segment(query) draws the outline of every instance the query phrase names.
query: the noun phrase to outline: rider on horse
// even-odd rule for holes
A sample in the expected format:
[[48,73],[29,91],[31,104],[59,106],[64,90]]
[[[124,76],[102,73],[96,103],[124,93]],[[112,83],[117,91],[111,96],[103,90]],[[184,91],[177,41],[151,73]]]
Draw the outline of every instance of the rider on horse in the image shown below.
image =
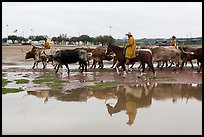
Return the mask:
[[130,59],[137,57],[136,56],[136,43],[134,39],[134,38],[130,32],[129,31],[126,35],[128,36],[128,43],[127,43],[123,46],[125,46],[125,53],[124,51],[125,55],[126,61],[125,63],[128,71],[128,66],[130,63]]

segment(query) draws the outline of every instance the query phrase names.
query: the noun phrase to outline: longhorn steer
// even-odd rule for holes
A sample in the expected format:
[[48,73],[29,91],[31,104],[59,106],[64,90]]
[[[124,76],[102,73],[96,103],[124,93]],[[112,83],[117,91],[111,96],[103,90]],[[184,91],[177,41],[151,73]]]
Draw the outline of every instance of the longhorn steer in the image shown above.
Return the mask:
[[68,64],[79,62],[80,66],[82,66],[81,73],[85,70],[87,73],[87,52],[85,50],[81,49],[77,50],[61,50],[55,53],[57,54],[50,56],[50,59],[53,58],[53,60],[58,62],[58,67],[57,65],[56,74],[58,71],[60,66],[65,65],[68,71],[68,76],[70,72]]
[[37,68],[38,63],[41,62],[42,62],[43,66],[43,68],[44,70],[47,64],[46,61],[47,57],[46,59],[46,54],[44,50],[46,50],[44,48],[33,46],[32,50],[27,52],[25,58],[26,59],[34,58],[32,59],[34,59],[34,63],[32,69],[34,69],[36,65]]

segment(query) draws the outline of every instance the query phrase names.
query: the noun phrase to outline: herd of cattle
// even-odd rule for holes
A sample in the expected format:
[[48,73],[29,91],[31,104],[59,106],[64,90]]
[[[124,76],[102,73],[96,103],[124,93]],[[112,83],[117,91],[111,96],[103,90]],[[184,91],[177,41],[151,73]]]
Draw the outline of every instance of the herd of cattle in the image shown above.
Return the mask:
[[[87,67],[89,66],[91,60],[93,60],[90,69],[96,68],[97,63],[101,69],[104,67],[103,60],[111,61],[113,60],[113,65],[110,67],[113,68],[117,62],[117,59],[114,53],[107,54],[107,45],[103,45],[105,46],[99,46],[95,48],[83,47],[70,50],[71,49],[64,49],[62,50],[58,48],[45,49],[40,47],[34,46],[33,46],[32,50],[27,52],[25,58],[26,59],[34,58],[34,63],[32,69],[33,69],[37,66],[40,61],[43,65],[43,69],[45,69],[48,63],[52,61],[52,64],[56,70],[55,72],[57,73],[59,69],[63,65],[65,65],[68,71],[68,76],[70,72],[68,64],[75,63],[79,62],[79,68],[80,72],[82,72],[87,71]],[[193,69],[193,65],[192,61],[197,59],[197,63],[199,67],[198,72],[200,72],[202,67],[202,47],[191,47],[189,46],[176,48],[172,46],[154,46],[156,47],[151,47],[150,49],[152,53],[152,61],[153,63],[157,62],[158,63],[157,68],[158,68],[162,69],[165,63],[166,63],[166,67],[167,67],[171,67],[173,64],[175,67],[174,71],[178,68],[183,69],[183,68],[189,61],[191,64]],[[133,66],[135,62],[134,62],[131,67],[133,67]],[[168,66],[168,62],[169,63],[171,64]]]

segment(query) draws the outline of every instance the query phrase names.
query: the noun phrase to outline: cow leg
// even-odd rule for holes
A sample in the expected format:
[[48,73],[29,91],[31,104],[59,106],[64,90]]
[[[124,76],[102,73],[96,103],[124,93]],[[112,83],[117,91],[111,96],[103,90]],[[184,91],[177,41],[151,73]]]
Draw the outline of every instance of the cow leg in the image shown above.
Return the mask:
[[197,59],[197,64],[199,68],[199,61]]
[[101,60],[100,63],[100,68],[103,69],[104,65],[103,64],[103,60]]
[[145,68],[145,63],[144,62],[140,63],[142,64],[142,71],[144,74]]
[[167,68],[168,66],[168,61],[165,61],[166,65]]
[[86,61],[84,61],[83,65],[85,68],[85,72],[87,72],[87,67],[88,65]]
[[68,64],[65,64],[66,67],[68,72],[67,71],[68,75],[70,74],[70,70],[69,69]]
[[91,67],[89,68],[92,69],[96,63],[96,61],[97,60],[93,59],[93,63]]
[[200,72],[202,68],[202,63],[201,63],[199,68],[197,72]]
[[162,61],[162,64],[160,69],[162,70],[164,65],[164,61]]
[[59,68],[61,65],[62,64],[57,64],[57,68],[55,72],[56,74],[58,72]]
[[157,61],[158,65],[157,63],[157,67],[158,69],[160,65],[160,61]]
[[194,68],[192,61],[193,60],[188,61],[191,63],[191,68]]
[[179,62],[177,62],[174,70],[175,72],[176,70],[179,66]]
[[180,68],[182,70],[184,65],[184,61],[183,60]]
[[34,69],[37,62],[35,61],[33,65],[32,69]]
[[154,67],[151,61],[147,63],[149,67],[152,71],[153,72],[154,78],[156,78],[156,74],[154,68]]
[[43,69],[45,69],[47,64],[46,61],[41,62],[43,63]]

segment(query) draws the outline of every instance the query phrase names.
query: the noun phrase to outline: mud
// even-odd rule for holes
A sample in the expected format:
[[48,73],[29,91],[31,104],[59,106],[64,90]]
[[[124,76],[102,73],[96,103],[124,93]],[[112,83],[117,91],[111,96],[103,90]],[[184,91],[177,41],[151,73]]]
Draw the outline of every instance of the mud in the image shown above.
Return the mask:
[[[66,68],[60,69],[58,74],[55,74],[55,70],[54,70],[52,65],[50,63],[47,68],[48,69],[41,69],[40,63],[38,69],[31,69],[32,67],[33,60],[25,60],[24,58],[25,54],[21,49],[25,50],[24,51],[29,50],[33,47],[29,45],[25,46],[3,46],[2,49],[2,63],[5,64],[5,65],[2,66],[2,73],[22,73],[33,72],[31,73],[40,72],[49,72],[54,74],[58,76],[59,78],[64,79],[71,81],[79,81],[84,83],[80,85],[86,85],[85,83],[91,81],[116,81],[119,83],[126,83],[124,84],[131,83],[140,83],[140,84],[149,82],[154,83],[163,83],[186,84],[202,84],[202,72],[198,73],[197,71],[198,67],[196,65],[193,69],[188,66],[186,67],[182,70],[178,70],[174,71],[173,68],[165,68],[162,70],[158,69],[155,67],[157,77],[153,79],[153,75],[151,71],[145,70],[146,74],[144,74],[141,78],[137,78],[140,73],[140,72],[137,68],[138,62],[137,64],[134,68],[133,71],[128,73],[125,79],[124,77],[118,75],[115,70],[110,68],[111,64],[111,62],[105,62],[104,66],[106,67],[103,69],[88,69],[88,72],[84,72],[83,74],[79,73],[78,69],[77,68],[78,64],[73,64],[69,65],[71,69],[71,73],[68,77]],[[58,47],[56,48],[65,49],[72,49],[77,47]],[[8,63],[14,62],[16,63],[12,65],[6,65],[7,64],[6,63],[10,64]],[[54,48],[56,47],[51,47]]]

